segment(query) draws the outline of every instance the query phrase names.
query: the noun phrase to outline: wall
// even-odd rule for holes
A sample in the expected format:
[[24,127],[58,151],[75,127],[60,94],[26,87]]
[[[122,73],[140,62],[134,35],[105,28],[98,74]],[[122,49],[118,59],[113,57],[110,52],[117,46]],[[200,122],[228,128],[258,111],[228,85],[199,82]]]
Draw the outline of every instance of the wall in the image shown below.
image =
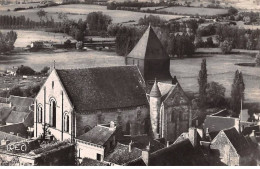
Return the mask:
[[[42,123],[43,125],[44,121],[49,124],[50,108],[50,99],[53,98],[56,102],[56,129],[55,127],[51,127],[49,128],[51,132],[57,139],[62,140],[70,138],[71,132],[71,124],[69,129],[69,133],[63,132],[62,131],[63,125],[62,127],[63,122],[62,117],[66,113],[70,114],[69,115],[70,120],[72,119],[71,117],[72,107],[71,102],[70,104],[69,99],[65,92],[61,83],[57,75],[56,76],[56,71],[52,71],[52,72],[47,79],[45,83],[41,89],[36,97],[35,101],[35,105],[34,114],[35,124],[37,119],[36,116],[37,108],[40,104],[41,105],[43,109],[43,114]],[[35,131],[34,136],[37,137],[42,133],[42,126],[41,124],[37,123],[37,132],[35,128]],[[46,98],[45,107],[44,105],[44,94]],[[54,86],[52,89],[52,82],[54,82]],[[44,91],[44,86],[46,89],[46,94]],[[63,100],[62,98],[63,95]]]
[[218,159],[224,164],[232,166],[238,166],[239,164],[239,156],[234,148],[230,143],[230,142],[226,136],[223,131],[220,131],[220,132],[214,139],[211,143],[211,144],[210,148],[213,150],[215,158]]
[[[92,128],[98,124],[107,124],[113,121],[114,121],[121,124],[123,132],[124,131],[126,131],[128,121],[130,124],[130,134],[133,135],[138,135],[144,133],[144,123],[145,119],[149,118],[149,111],[147,107],[145,106],[141,106],[143,107],[135,107],[127,109],[123,109],[105,110],[89,114],[76,114],[76,137],[81,135],[85,133],[85,129],[89,127]],[[119,122],[117,120],[121,119]]]
[[77,150],[77,157],[85,158],[89,158],[92,159],[97,160],[97,154],[101,154],[101,161],[103,161],[104,157],[104,147],[100,146],[97,147],[97,145],[92,144],[80,141],[81,140],[77,140],[76,142]]
[[175,141],[183,132],[187,132],[189,127],[189,118],[190,112],[189,101],[184,92],[180,87],[176,86],[167,98],[168,99],[164,100],[162,105],[161,112],[162,121],[161,128],[161,135],[168,141]]

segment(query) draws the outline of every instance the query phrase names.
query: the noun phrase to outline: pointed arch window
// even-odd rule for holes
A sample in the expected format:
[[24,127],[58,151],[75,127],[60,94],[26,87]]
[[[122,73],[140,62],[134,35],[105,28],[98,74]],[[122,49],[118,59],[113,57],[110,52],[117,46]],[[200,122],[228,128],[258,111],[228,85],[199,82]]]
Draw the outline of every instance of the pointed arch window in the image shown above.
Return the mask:
[[50,102],[50,111],[49,122],[50,126],[57,128],[56,127],[56,105],[57,107],[56,102],[54,99],[51,99]]
[[69,132],[70,120],[69,114],[65,114],[64,119],[64,130],[65,132]]

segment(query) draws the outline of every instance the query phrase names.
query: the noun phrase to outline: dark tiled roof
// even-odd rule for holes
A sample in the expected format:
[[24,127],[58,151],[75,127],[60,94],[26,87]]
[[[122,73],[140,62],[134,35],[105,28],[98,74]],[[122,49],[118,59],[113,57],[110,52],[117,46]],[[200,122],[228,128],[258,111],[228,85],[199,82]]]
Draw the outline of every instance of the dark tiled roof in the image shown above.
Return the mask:
[[135,106],[147,105],[148,104],[145,91],[145,84],[137,67],[135,66],[119,66],[115,67],[103,67],[83,69],[60,70],[56,70],[58,75],[76,110],[76,112],[80,113],[86,111],[105,109],[120,108],[130,107]]
[[260,129],[260,126],[256,125],[257,126],[253,126],[245,127],[243,131],[242,130],[242,134],[245,135],[243,136],[251,134],[254,129],[256,131],[254,132],[259,132],[260,131],[259,127]]
[[156,80],[150,92],[150,97],[161,97],[162,96],[158,86],[157,83],[157,82]]
[[0,121],[5,121],[6,119],[10,114],[12,110],[12,109],[7,107],[3,107],[1,108],[0,109]]
[[32,111],[30,111],[28,116],[27,117],[24,122],[25,127],[33,127],[34,125],[34,112]]
[[9,100],[12,104],[12,106],[19,107],[26,107],[29,111],[29,106],[30,106],[34,103],[34,99],[32,98],[24,97],[16,96],[12,96],[12,94],[9,98]]
[[[150,142],[150,152],[152,152],[156,151],[165,147],[163,143],[162,144],[159,140],[155,140],[149,137],[149,136],[144,135],[142,136],[133,136],[127,137],[129,136],[124,136],[124,137],[120,139],[122,140],[118,140],[119,142],[125,145],[129,145],[129,144],[132,140],[132,146],[140,149],[145,149]],[[163,141],[165,142],[164,138]]]
[[133,49],[128,55],[127,57],[129,57],[141,59],[169,59],[169,57],[161,42],[160,41],[152,28],[152,27],[149,26],[146,31]]
[[[197,165],[199,166],[203,165],[207,165],[207,163],[201,151],[196,150],[188,139],[186,139],[182,141],[171,145],[170,146],[157,151],[151,154],[149,159],[150,163],[149,165],[154,166],[193,166]],[[134,166],[144,165],[142,158],[139,158],[128,163],[125,165]]]
[[250,148],[248,143],[243,135],[239,134],[237,130],[233,127],[232,128],[224,130],[223,130],[225,134],[228,138],[229,140],[236,150],[238,154],[242,156],[246,155],[248,151],[246,151]]
[[24,122],[30,113],[24,112],[12,111],[6,120],[6,123],[20,123]]
[[108,128],[110,127],[97,126],[95,127],[86,133],[78,137],[77,139],[80,140],[92,143],[99,145],[102,145],[102,147],[115,132],[117,130],[113,129]]
[[117,143],[116,148],[115,146],[114,151],[107,155],[104,159],[104,161],[110,162],[115,164],[122,165],[126,163],[136,159],[140,157],[142,153],[142,150],[138,149],[139,148],[132,147],[132,151],[130,153],[129,151],[129,147],[128,145],[124,145],[120,143]]
[[14,135],[0,131],[0,140],[6,139],[5,138],[11,142],[18,142],[26,139],[15,135]]
[[209,132],[215,132],[230,128],[235,126],[237,124],[235,123],[236,119],[235,118],[227,117],[222,117],[207,115],[204,123],[204,128],[205,132],[207,127],[209,130]]
[[106,163],[95,160],[94,159],[84,158],[81,164],[79,165],[82,166],[108,166],[108,164]]

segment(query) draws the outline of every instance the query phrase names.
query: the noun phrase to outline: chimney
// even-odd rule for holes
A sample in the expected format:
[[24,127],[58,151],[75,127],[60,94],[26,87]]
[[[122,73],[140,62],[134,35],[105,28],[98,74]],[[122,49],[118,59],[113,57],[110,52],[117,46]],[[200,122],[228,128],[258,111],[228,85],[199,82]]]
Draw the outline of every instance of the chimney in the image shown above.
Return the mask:
[[206,128],[206,135],[205,133],[207,140],[208,138],[210,142],[211,140],[209,133],[209,128]]
[[131,139],[131,142],[129,144],[129,152],[132,152],[132,145],[133,143]]
[[17,136],[20,136],[20,133],[17,133]]
[[198,135],[197,128],[189,128],[189,139],[193,146],[196,147],[198,145],[197,141]]
[[142,151],[142,158],[144,162],[146,165],[147,166],[149,166],[150,150],[150,141],[149,144],[146,148],[146,149]]
[[169,147],[169,141],[166,142],[166,147]]
[[10,140],[7,140],[6,136],[2,141],[1,139],[1,145],[8,145],[10,142]]
[[256,133],[255,130],[252,130],[252,136],[255,137],[256,137]]
[[110,128],[114,129],[115,128],[115,124],[112,120],[110,123]]

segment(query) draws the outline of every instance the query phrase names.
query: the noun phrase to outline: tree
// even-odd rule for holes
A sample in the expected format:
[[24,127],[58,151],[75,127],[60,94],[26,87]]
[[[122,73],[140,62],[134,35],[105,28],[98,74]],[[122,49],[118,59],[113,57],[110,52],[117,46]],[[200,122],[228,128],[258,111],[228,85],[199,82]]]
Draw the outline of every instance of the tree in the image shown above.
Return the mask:
[[220,47],[223,54],[226,54],[231,52],[232,48],[232,43],[230,41],[226,40],[220,44]]
[[225,87],[222,87],[224,86],[216,82],[211,82],[207,84],[206,90],[207,98],[206,96],[207,100],[206,98],[207,102],[207,105],[211,107],[221,107],[225,106],[225,91],[226,91]]
[[22,66],[18,67],[17,72],[18,75],[34,75],[35,73],[35,71],[31,68],[30,67],[21,65]]
[[50,69],[50,67],[46,66],[40,71],[42,74],[47,74]]
[[17,37],[17,36],[16,32],[12,31],[9,31],[11,32],[6,32],[8,33],[4,34],[0,32],[0,53],[5,53],[10,51],[13,50],[15,41],[16,41]]
[[239,111],[241,108],[241,101],[245,100],[244,99],[244,96],[245,84],[244,84],[242,72],[239,72],[238,69],[235,73],[235,75],[232,86],[231,91],[231,98],[230,107],[232,110],[235,116],[238,116],[239,112]]
[[88,26],[88,29],[91,31],[96,31],[98,32],[103,31],[107,31],[108,24],[109,25],[110,25],[112,21],[112,18],[110,16],[106,15],[101,12],[91,12],[93,13],[89,13],[87,16],[86,22]]
[[260,66],[260,52],[258,52],[258,54],[256,56],[255,60],[256,66]]
[[228,14],[230,15],[234,15],[238,13],[238,10],[236,8],[232,7],[231,6],[228,10]]
[[36,13],[38,17],[39,17],[41,22],[44,20],[41,18],[48,16],[46,14],[48,13],[46,12],[42,9],[41,9]]
[[20,87],[19,86],[15,86],[11,88],[9,92],[9,95],[19,96],[23,96],[23,93]]
[[199,86],[199,93],[200,107],[203,107],[205,105],[206,101],[206,95],[207,79],[207,72],[206,63],[206,59],[203,59],[201,65],[201,70],[199,72],[198,82]]

